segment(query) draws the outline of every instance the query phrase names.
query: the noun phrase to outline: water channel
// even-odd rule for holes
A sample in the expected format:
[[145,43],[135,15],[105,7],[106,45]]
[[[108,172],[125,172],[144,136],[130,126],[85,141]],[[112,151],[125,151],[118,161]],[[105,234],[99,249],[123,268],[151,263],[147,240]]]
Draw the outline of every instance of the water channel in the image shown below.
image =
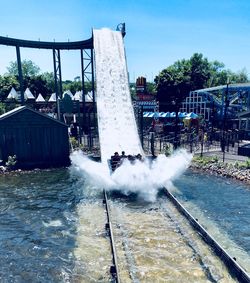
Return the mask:
[[[102,190],[88,185],[82,173],[72,168],[66,169],[35,171],[28,173],[17,173],[13,175],[0,176],[0,282],[110,282],[109,267],[111,263],[109,243],[104,230],[105,214],[102,203]],[[111,195],[111,210],[113,215],[114,231],[117,240],[118,256],[122,273],[127,282],[233,282],[224,267],[215,259],[210,256],[208,251],[200,247],[193,232],[186,226],[176,212],[171,208],[167,199],[161,191],[154,202],[146,202],[135,197],[125,197],[121,195]],[[172,191],[194,215],[198,215],[199,220],[245,268],[249,268],[250,249],[249,212],[250,191],[249,187],[226,179],[194,173],[188,171],[175,181]]]

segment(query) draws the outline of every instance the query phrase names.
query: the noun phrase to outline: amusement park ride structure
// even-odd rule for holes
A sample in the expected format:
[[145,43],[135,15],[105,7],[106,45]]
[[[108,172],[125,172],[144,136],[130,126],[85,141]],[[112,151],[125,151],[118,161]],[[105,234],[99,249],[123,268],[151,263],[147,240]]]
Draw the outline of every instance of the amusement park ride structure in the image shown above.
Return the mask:
[[[120,88],[121,83],[121,77],[119,72],[123,73],[124,89],[123,95],[117,96],[114,89],[112,93],[108,92],[103,94],[98,88],[99,83],[99,89],[107,84],[106,76],[109,72],[104,68],[97,69],[97,79],[102,75],[103,80],[97,81],[97,97],[95,98],[94,77],[94,42],[96,43],[96,47],[95,51],[100,51],[96,53],[96,62],[100,61],[105,67],[111,67],[107,64],[103,64],[101,59],[107,59],[103,62],[108,62],[106,53],[102,54],[102,49],[98,42],[94,41],[93,36],[89,39],[84,41],[72,42],[46,42],[22,40],[5,37],[0,37],[0,45],[14,46],[16,50],[21,96],[21,103],[24,104],[24,97],[23,80],[20,48],[29,48],[48,49],[52,50],[53,58],[56,99],[62,98],[62,84],[61,65],[60,50],[79,50],[81,57],[82,93],[84,123],[85,121],[85,79],[90,80],[92,84],[93,102],[93,111],[96,112],[96,98],[99,103],[99,123],[101,120],[101,126],[103,138],[102,145],[108,145],[113,152],[114,148],[113,145],[117,145],[118,148],[125,148],[125,152],[134,153],[126,148],[127,144],[129,149],[136,149],[136,154],[139,150],[143,153],[139,140],[136,126],[134,122],[132,104],[130,100],[130,94],[128,90],[128,85],[125,55],[120,56],[120,61],[113,60],[110,72],[114,74],[114,78],[119,78],[116,81]],[[198,222],[198,220],[193,218],[183,206],[178,202],[174,196],[167,192],[168,196],[177,208],[189,221],[193,227],[197,230],[204,240],[226,264],[230,272],[241,282],[250,282],[249,276],[238,264],[235,259],[225,252],[222,247],[218,244]],[[116,264],[117,259],[115,253],[112,231],[112,226],[108,215],[107,216],[108,223],[106,225],[111,240],[113,259],[113,265],[109,272],[116,274],[113,282],[120,282],[118,271]],[[137,104],[141,109],[141,116],[143,119],[143,110],[147,107],[152,107],[159,111],[157,103],[148,104],[143,101]],[[107,110],[109,107],[120,114],[114,118],[119,118],[112,125],[113,117]],[[103,150],[102,159],[105,163],[107,161],[106,157],[110,155],[109,147],[108,150]],[[125,24],[120,24],[116,28],[125,36]],[[117,40],[118,47],[117,52],[123,49],[122,41],[119,34],[119,41]],[[132,129],[129,133],[129,137],[130,141],[136,136],[135,142],[128,142],[127,135],[128,129]],[[110,139],[114,133],[114,129],[110,125],[115,126],[116,134],[115,139]],[[106,39],[107,38],[97,32],[97,39],[100,38]],[[124,101],[124,109],[120,109],[116,106],[122,107],[121,99]],[[123,62],[125,68],[121,68],[120,64],[115,64],[118,62]],[[107,204],[106,192],[104,191],[105,198],[104,203]],[[129,113],[121,112],[127,107]],[[110,35],[109,37],[114,40],[114,36]],[[106,205],[106,210],[108,214],[108,205]],[[109,98],[113,94],[113,100]],[[136,135],[131,135],[131,133],[136,133]],[[101,109],[100,105],[105,107]],[[118,126],[122,123],[122,127]],[[112,135],[108,135],[111,131]],[[117,53],[122,55],[122,52]]]
[[[25,48],[46,49],[52,50],[53,59],[54,73],[55,88],[56,98],[62,98],[62,79],[61,58],[60,54],[61,50],[80,50],[81,66],[82,87],[83,93],[82,99],[83,103],[83,113],[85,113],[85,83],[86,79],[92,81],[93,86],[94,84],[93,57],[93,38],[81,41],[71,42],[52,42],[34,41],[17,39],[6,37],[0,37],[0,45],[12,46],[16,48],[16,56],[18,68],[18,78],[20,86],[21,100],[21,104],[24,105],[24,92],[23,79],[21,57],[21,48]],[[94,87],[92,87],[93,91],[93,101],[95,101]],[[85,115],[83,119],[85,122]]]
[[[92,37],[86,40],[71,42],[53,42],[35,41],[18,39],[7,37],[0,36],[0,45],[12,46],[16,48],[16,57],[18,69],[18,78],[20,86],[21,102],[22,106],[25,104],[24,91],[24,87],[22,70],[21,53],[21,48],[25,48],[46,49],[52,51],[55,87],[56,99],[62,98],[63,91],[62,90],[62,77],[61,58],[60,54],[62,50],[80,50],[81,70],[82,92],[82,99],[83,125],[87,124],[86,123],[86,109],[85,92],[86,88],[85,85],[87,81],[91,82],[93,98],[93,112],[97,111],[96,110],[95,90],[94,85],[94,59],[93,34]],[[120,31],[124,37],[126,33],[125,28],[125,23],[120,23],[116,30]],[[59,103],[57,103],[57,110],[60,115]]]

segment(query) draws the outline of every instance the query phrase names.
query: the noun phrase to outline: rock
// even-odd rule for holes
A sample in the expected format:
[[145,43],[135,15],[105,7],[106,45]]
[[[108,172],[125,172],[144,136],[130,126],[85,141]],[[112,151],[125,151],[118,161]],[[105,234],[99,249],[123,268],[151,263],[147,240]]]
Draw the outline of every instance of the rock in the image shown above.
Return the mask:
[[218,163],[212,162],[205,164],[198,162],[197,163],[193,162],[190,167],[198,171],[203,171],[207,173],[219,175],[230,178],[232,178],[249,183],[250,183],[250,170],[245,168],[240,168],[234,166],[236,165],[229,163],[231,164],[219,162],[216,162]]
[[3,173],[7,171],[7,168],[4,166],[0,166],[0,172],[4,172]]

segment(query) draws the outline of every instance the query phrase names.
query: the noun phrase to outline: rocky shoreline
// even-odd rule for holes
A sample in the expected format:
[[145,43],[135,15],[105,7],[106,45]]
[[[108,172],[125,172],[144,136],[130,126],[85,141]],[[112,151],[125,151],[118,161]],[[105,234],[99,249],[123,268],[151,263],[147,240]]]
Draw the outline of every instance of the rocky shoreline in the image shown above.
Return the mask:
[[190,164],[190,169],[194,171],[204,172],[208,174],[215,174],[217,175],[235,179],[239,181],[246,182],[244,183],[250,184],[250,168],[248,168],[248,164],[240,164],[236,162],[234,163],[224,163],[220,161],[214,162],[213,161],[209,162],[203,162],[195,160]]

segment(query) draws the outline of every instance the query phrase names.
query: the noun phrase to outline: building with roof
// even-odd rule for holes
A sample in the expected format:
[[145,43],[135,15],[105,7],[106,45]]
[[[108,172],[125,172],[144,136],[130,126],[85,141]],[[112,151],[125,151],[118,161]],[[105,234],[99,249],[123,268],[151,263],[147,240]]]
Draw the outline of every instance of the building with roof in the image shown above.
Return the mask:
[[69,157],[69,148],[68,129],[67,125],[53,118],[25,106],[21,106],[10,111],[0,116],[0,158],[4,163],[8,160],[8,156],[12,156],[16,155],[18,168],[46,168],[51,167],[66,166],[70,164]]

